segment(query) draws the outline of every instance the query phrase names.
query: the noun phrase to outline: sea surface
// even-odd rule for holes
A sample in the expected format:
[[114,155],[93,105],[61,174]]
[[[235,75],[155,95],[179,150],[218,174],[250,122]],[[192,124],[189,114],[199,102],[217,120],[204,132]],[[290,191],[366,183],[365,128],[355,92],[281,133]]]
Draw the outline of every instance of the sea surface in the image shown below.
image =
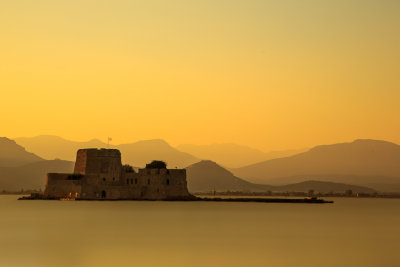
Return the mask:
[[17,201],[18,196],[0,196],[0,267],[27,266],[76,266],[237,266],[391,266],[396,267],[400,266],[400,199],[374,199],[334,198],[335,204],[293,204],[259,203],[183,202],[120,201],[112,202],[80,201]]

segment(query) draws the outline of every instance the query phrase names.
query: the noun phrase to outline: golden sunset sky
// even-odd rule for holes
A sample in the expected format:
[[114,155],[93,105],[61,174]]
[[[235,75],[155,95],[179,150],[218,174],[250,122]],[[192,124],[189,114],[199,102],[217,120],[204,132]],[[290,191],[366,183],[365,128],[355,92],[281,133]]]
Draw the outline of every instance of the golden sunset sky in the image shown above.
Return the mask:
[[0,109],[1,135],[12,138],[51,134],[78,141],[98,138],[104,141],[111,135],[115,144],[147,139],[162,138],[174,145],[185,143],[202,144],[231,142],[255,147],[266,151],[280,149],[300,148],[364,138],[382,139],[400,143],[400,1],[393,0],[281,1],[253,0],[146,0],[140,1],[30,0],[1,0],[0,5]]

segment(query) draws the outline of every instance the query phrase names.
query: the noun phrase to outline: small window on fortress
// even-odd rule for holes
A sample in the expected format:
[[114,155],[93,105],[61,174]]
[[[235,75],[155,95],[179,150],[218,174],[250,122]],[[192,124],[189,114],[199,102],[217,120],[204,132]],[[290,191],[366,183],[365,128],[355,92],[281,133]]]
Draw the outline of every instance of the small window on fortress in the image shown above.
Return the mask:
[[115,177],[113,177],[113,181],[115,181]]
[[135,184],[139,183],[138,182],[137,178],[135,178]]
[[133,184],[133,179],[131,179],[131,184]]
[[129,184],[129,179],[126,180],[127,184]]
[[150,184],[150,179],[148,179],[148,184]]
[[106,180],[106,178],[103,178],[104,183]]
[[168,185],[170,184],[170,180],[168,178],[166,181],[167,186]]

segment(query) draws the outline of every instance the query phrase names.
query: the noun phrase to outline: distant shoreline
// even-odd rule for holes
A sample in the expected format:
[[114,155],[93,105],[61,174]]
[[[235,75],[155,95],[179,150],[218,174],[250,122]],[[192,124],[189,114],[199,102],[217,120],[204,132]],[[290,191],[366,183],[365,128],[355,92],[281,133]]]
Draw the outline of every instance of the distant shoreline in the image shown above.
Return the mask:
[[209,198],[196,197],[192,198],[182,198],[160,199],[159,200],[153,199],[100,199],[62,198],[44,198],[43,195],[37,194],[32,194],[29,196],[22,196],[17,200],[47,200],[70,201],[160,201],[179,202],[179,201],[186,202],[197,202],[201,201],[212,202],[247,202],[270,203],[294,203],[317,204],[334,203],[334,201],[327,201],[316,197],[296,198],[243,198],[239,197],[235,198],[221,198],[217,197]]
[[[292,197],[301,198],[309,197],[326,198],[326,197],[333,198],[331,197],[340,198],[372,198],[389,199],[391,198],[400,199],[400,193],[378,193],[374,194],[356,193],[349,194],[343,193],[316,193],[312,195],[308,193],[304,192],[258,192],[227,191],[223,192],[196,192],[192,194],[198,197],[208,198],[211,197],[222,197],[226,198],[233,197],[246,197],[255,198],[259,197],[266,198],[272,197],[273,198],[285,197],[285,199]],[[6,191],[2,190],[4,191],[0,191],[0,195],[10,195],[27,196],[33,194],[40,194],[41,192],[36,190],[16,191]]]
[[400,193],[377,193],[373,194],[361,193],[314,193],[312,194],[304,192],[248,192],[236,191],[238,192],[230,191],[224,192],[196,192],[192,194],[199,196],[215,196],[213,197],[219,196],[223,196],[230,197],[228,196],[243,197],[327,197],[348,198],[400,198]]

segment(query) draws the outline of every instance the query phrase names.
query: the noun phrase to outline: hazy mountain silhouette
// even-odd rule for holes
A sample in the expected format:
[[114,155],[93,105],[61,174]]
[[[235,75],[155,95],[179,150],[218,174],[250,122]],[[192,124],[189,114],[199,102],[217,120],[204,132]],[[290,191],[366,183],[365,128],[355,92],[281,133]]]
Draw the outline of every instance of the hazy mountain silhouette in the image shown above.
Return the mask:
[[49,172],[71,172],[73,169],[73,162],[70,162],[58,160],[50,160],[52,161],[45,160],[35,154],[28,152],[14,141],[4,137],[0,138],[0,190],[20,190],[21,188],[28,189],[37,189],[44,188],[46,181],[46,174]]
[[46,182],[46,174],[50,172],[71,173],[73,170],[74,163],[69,161],[57,160],[43,160],[38,162],[32,163],[26,165],[14,167],[0,167],[0,190],[9,190],[32,189],[44,189]]
[[169,145],[166,141],[159,139],[149,140],[139,141],[134,143],[128,144],[122,144],[114,147],[121,151],[122,157],[123,162],[130,164],[134,166],[144,167],[146,163],[148,163],[154,160],[161,160],[166,162],[169,168],[176,168],[174,167],[182,168],[189,165],[199,161],[199,159],[187,153],[178,150]]
[[307,180],[318,180],[349,183],[363,185],[375,183],[376,184],[387,184],[400,183],[400,146],[396,144],[384,141],[372,140],[357,140],[351,143],[343,143],[330,145],[318,146],[306,152],[289,157],[271,160],[232,170],[235,175],[248,179],[250,181],[258,183],[281,184],[299,182]]
[[305,149],[301,150],[296,150],[274,151],[266,153],[260,150],[244,146],[231,143],[225,143],[223,144],[200,145],[184,144],[177,146],[177,149],[191,154],[199,158],[204,159],[208,159],[217,162],[222,165],[228,167],[233,168],[240,167],[259,162],[271,159],[285,157],[300,153],[305,151]]
[[103,148],[108,146],[104,143],[97,139],[95,139],[85,142],[80,142],[70,141],[57,136],[47,135],[41,135],[36,137],[24,138],[16,138],[15,141],[22,146],[47,160],[60,159],[71,161],[75,161],[76,155],[77,150],[84,148]]
[[[305,186],[315,190],[322,190],[326,187],[331,191],[338,192],[344,188],[358,190],[362,189],[353,189],[347,184],[366,185],[384,191],[399,191],[400,185],[400,146],[389,142],[373,140],[357,140],[351,143],[336,144],[316,147],[306,152],[289,157],[270,160],[240,168],[232,169],[234,174],[211,161],[204,161],[194,164],[199,161],[196,157],[171,147],[168,143],[162,140],[149,140],[109,147],[120,149],[122,153],[123,162],[140,167],[153,160],[162,160],[167,162],[169,168],[188,166],[188,185],[191,192],[216,190],[220,191],[264,191],[268,190],[297,191],[303,191]],[[70,172],[73,168],[73,162],[58,160],[47,161],[36,155],[27,151],[8,138],[0,138],[0,189],[18,190],[22,187],[26,189],[36,189],[44,186],[47,172]],[[26,143],[30,151],[41,153],[48,158],[67,158],[75,162],[76,152],[79,148],[97,147],[106,147],[104,143],[95,139],[88,142],[74,142],[52,136],[41,136],[32,138],[19,138],[19,144]],[[319,181],[331,181],[330,186],[326,183],[320,184]],[[281,187],[275,185],[286,185]]]
[[280,186],[275,186],[251,183],[235,176],[229,171],[212,161],[205,160],[187,167],[187,179],[189,192],[209,192],[214,190],[219,191],[239,191],[262,192],[268,191],[281,192],[291,191],[292,192],[307,192],[310,190],[323,193],[332,192],[344,193],[345,191],[350,189],[354,192],[372,193],[375,190],[369,188],[360,186],[338,183],[315,181],[308,181],[300,183]]
[[0,137],[0,167],[11,167],[18,166],[34,162],[43,161],[43,159],[36,155],[32,153],[26,151],[25,148],[19,145],[13,140],[11,140],[5,137]]
[[234,176],[231,172],[225,169],[214,162],[208,160],[204,160],[187,167],[187,179],[188,187],[189,191],[193,192],[214,191],[212,190],[221,191],[266,191],[270,189],[270,187],[262,185],[256,185]]
[[[173,168],[177,167],[182,168],[200,160],[187,153],[179,151],[171,146],[163,140],[159,139],[154,140],[148,140],[140,141],[128,144],[115,145],[110,145],[110,148],[115,148],[120,150],[122,154],[122,158],[123,162],[135,166],[142,167],[153,160],[162,160],[168,163],[168,167]],[[80,142],[70,141],[56,136],[42,135],[37,137],[27,138],[17,138],[16,142],[46,159],[62,159],[71,161],[75,161],[76,157],[76,153],[78,149],[87,148],[106,148],[108,145],[96,139],[86,142]]]
[[[0,154],[3,160],[2,163],[8,166],[0,166],[0,190],[43,189],[46,182],[46,173],[53,172],[69,173],[73,171],[74,162],[70,161],[56,160],[44,160],[32,153],[26,152],[24,148],[18,145],[12,140],[5,138],[0,138]],[[348,185],[319,182],[311,181],[295,185],[277,186],[254,184],[234,176],[231,172],[211,161],[202,161],[187,167],[188,179],[188,186],[190,191],[195,192],[210,191],[214,190],[221,191],[265,191],[269,190],[274,191],[301,191],[305,192],[312,189],[318,192],[326,192],[330,191],[341,192],[348,189],[351,189],[356,192],[369,192],[364,188]],[[124,157],[123,162],[143,165],[154,159],[160,159],[181,166],[188,163],[190,164],[198,160],[189,154],[181,152],[173,148],[163,140],[149,140],[134,143],[116,146],[122,153]],[[57,138],[53,138],[56,142],[60,142]],[[32,163],[25,164],[27,161]]]
[[[243,191],[258,192],[267,191],[284,192],[288,191],[307,192],[312,189],[316,192],[343,192],[349,189],[355,192],[366,192],[370,193],[374,191],[364,187],[336,183],[313,181],[309,181],[297,184],[278,186],[260,185],[251,183],[239,178],[235,177],[232,173],[211,161],[202,161],[188,167],[187,170],[188,187],[191,192],[207,192],[215,190],[218,191]],[[4,190],[15,191],[23,189],[44,189],[46,182],[46,174],[49,172],[72,173],[73,169],[74,163],[69,161],[57,160],[50,160],[48,161],[42,161],[15,167],[0,167],[0,190]]]

